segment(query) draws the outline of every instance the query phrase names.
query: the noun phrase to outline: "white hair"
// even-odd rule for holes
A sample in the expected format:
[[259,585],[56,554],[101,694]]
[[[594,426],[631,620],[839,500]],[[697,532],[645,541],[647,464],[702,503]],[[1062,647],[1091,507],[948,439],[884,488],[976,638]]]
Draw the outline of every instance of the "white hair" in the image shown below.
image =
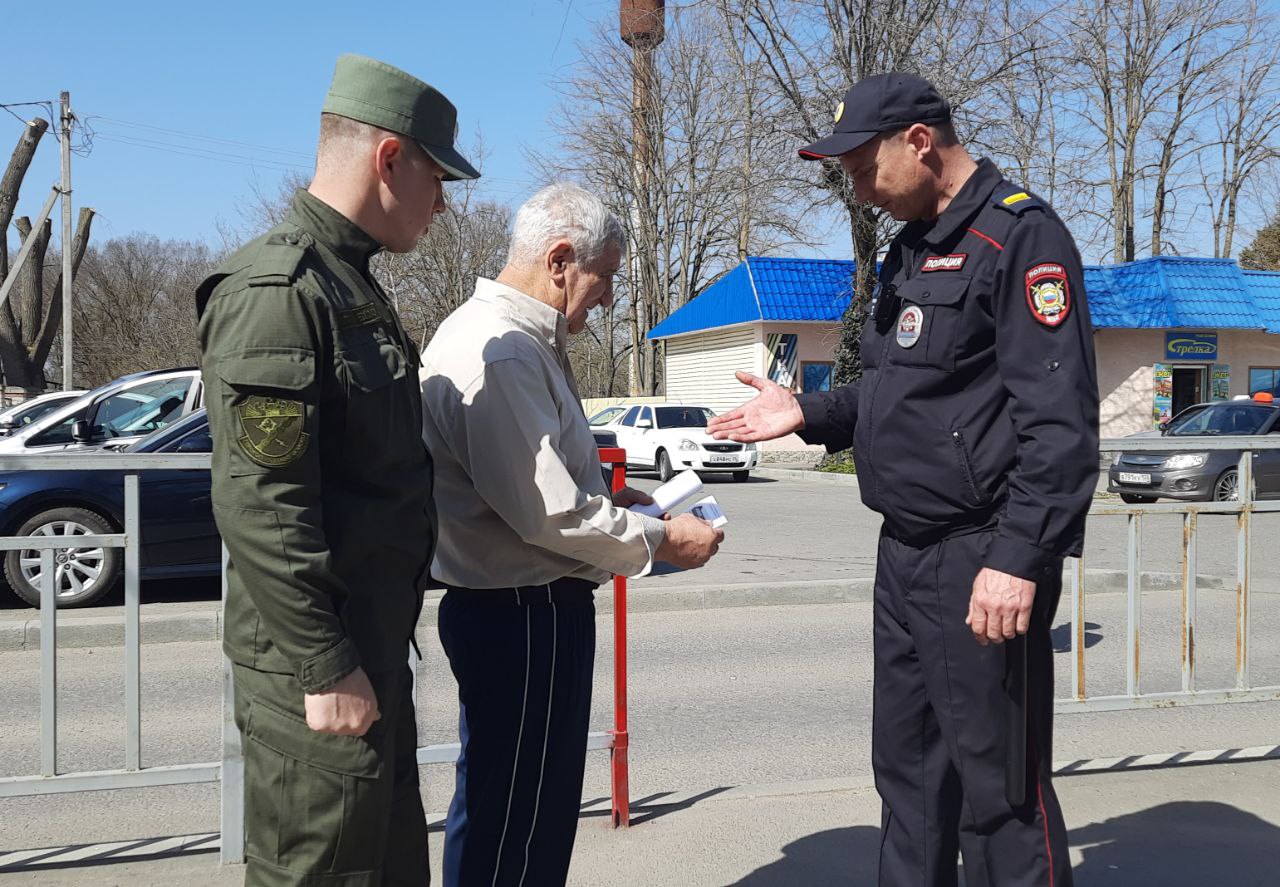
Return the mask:
[[568,240],[573,249],[575,261],[592,270],[599,270],[598,263],[612,244],[625,253],[625,233],[621,223],[599,198],[573,183],[557,182],[540,189],[521,206],[515,217],[507,262],[516,268],[527,268],[537,263],[557,240]]

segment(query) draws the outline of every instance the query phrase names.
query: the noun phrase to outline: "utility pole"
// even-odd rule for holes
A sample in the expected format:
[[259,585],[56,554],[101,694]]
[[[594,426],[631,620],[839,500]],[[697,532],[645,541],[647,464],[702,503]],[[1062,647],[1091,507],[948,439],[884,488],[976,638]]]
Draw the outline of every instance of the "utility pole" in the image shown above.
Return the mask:
[[62,91],[60,96],[61,114],[61,159],[62,261],[63,361],[63,391],[73,389],[72,257],[72,226],[70,142],[73,117],[70,107],[69,91]]
[[665,0],[619,0],[620,37],[632,50],[633,95],[632,110],[632,151],[633,199],[630,222],[632,270],[630,293],[630,391],[632,395],[656,393],[656,364],[654,348],[646,339],[647,325],[656,318],[652,309],[653,289],[658,284],[647,271],[645,251],[653,247],[653,237],[642,236],[643,226],[652,224],[652,140],[656,136],[653,106],[656,76],[653,53],[665,37]]

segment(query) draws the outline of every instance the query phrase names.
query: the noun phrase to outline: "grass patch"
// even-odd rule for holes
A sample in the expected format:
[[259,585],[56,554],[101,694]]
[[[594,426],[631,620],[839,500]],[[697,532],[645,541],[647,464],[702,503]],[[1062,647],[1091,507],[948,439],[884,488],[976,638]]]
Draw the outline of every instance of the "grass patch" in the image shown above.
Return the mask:
[[846,450],[831,454],[825,455],[815,467],[815,470],[831,473],[856,474],[856,469],[851,450]]

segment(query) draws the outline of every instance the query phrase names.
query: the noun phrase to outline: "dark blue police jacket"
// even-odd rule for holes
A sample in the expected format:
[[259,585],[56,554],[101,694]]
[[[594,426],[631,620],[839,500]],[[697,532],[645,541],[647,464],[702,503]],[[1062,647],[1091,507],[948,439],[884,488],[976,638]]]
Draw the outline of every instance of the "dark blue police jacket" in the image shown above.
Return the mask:
[[885,517],[885,532],[909,544],[923,546],[953,536],[990,528],[993,534],[984,564],[1033,581],[1065,555],[1079,555],[1098,470],[1098,397],[1093,343],[1080,256],[1066,227],[1043,200],[1009,183],[989,160],[984,160],[937,220],[908,223],[890,245],[865,322],[861,342],[862,380],[831,392],[799,395],[806,425],[800,436],[833,452],[853,446],[862,500]]

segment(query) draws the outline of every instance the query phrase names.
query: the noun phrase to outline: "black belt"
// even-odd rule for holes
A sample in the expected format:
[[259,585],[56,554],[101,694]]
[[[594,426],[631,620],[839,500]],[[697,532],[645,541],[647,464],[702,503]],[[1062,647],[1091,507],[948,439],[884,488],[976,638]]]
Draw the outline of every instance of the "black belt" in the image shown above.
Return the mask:
[[913,548],[922,549],[946,540],[995,530],[1003,514],[1001,510],[992,509],[989,513],[976,515],[974,520],[959,524],[940,526],[927,532],[908,534],[899,532],[887,519],[882,523],[881,534],[898,542]]
[[582,604],[594,602],[594,592],[598,584],[585,579],[565,577],[545,584],[501,588],[477,589],[447,586],[447,592],[463,595],[469,603],[486,603],[496,605],[517,605]]

